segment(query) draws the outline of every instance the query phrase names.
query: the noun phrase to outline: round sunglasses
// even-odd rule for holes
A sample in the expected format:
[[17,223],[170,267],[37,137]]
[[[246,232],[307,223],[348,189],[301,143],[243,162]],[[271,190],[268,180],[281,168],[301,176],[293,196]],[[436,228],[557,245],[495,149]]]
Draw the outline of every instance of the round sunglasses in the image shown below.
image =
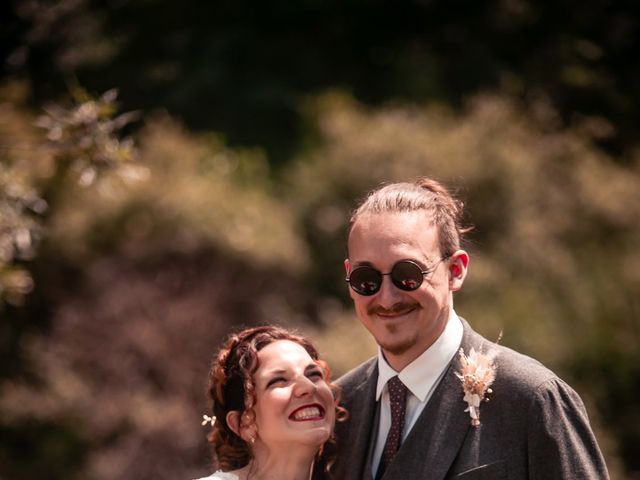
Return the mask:
[[449,255],[441,257],[430,269],[424,270],[416,262],[409,260],[403,260],[396,263],[388,273],[383,273],[371,266],[365,265],[355,268],[346,278],[346,280],[354,291],[360,295],[369,296],[376,294],[381,288],[383,277],[389,275],[393,284],[398,288],[404,291],[413,291],[419,288],[423,282],[424,276],[433,272],[437,267],[439,263],[449,258]]

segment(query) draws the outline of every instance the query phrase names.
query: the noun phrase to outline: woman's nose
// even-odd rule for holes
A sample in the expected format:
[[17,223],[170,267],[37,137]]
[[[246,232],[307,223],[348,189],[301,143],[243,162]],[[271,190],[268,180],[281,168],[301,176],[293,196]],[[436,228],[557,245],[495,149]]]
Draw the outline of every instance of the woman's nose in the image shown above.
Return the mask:
[[315,391],[316,387],[315,383],[305,376],[300,376],[296,381],[294,387],[294,394],[297,396],[302,396],[313,393]]

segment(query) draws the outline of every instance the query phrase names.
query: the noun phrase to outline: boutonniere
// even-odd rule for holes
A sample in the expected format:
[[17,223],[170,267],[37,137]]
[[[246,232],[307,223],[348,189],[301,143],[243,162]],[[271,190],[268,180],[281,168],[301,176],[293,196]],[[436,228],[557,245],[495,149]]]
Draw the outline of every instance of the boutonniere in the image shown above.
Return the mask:
[[464,411],[469,413],[471,420],[471,425],[475,427],[480,426],[480,405],[482,401],[489,401],[486,395],[493,392],[490,387],[495,379],[496,368],[493,362],[497,352],[491,352],[483,353],[472,348],[467,357],[461,347],[459,354],[462,370],[455,375],[461,380],[464,393],[463,401],[467,402],[468,406]]

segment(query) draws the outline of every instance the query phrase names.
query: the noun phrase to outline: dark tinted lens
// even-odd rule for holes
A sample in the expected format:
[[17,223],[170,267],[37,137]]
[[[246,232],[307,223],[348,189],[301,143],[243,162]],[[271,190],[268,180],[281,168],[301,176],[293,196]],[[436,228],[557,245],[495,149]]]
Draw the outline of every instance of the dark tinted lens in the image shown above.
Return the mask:
[[394,284],[397,287],[403,290],[408,291],[416,290],[422,284],[423,278],[422,270],[420,266],[412,262],[406,261],[401,261],[394,265],[391,274],[391,278]]
[[356,268],[352,271],[349,277],[349,283],[353,290],[362,295],[372,295],[379,291],[382,280],[382,274],[373,268],[368,266],[364,266]]

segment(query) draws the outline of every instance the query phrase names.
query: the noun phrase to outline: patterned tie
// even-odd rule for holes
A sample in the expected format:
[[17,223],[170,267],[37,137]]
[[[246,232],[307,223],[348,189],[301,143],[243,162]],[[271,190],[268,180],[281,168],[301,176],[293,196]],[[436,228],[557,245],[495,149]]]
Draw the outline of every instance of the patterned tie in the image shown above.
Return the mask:
[[389,393],[391,414],[391,425],[382,454],[376,477],[376,479],[380,479],[383,475],[386,469],[393,459],[400,446],[405,415],[407,388],[396,375],[388,381],[387,385]]

